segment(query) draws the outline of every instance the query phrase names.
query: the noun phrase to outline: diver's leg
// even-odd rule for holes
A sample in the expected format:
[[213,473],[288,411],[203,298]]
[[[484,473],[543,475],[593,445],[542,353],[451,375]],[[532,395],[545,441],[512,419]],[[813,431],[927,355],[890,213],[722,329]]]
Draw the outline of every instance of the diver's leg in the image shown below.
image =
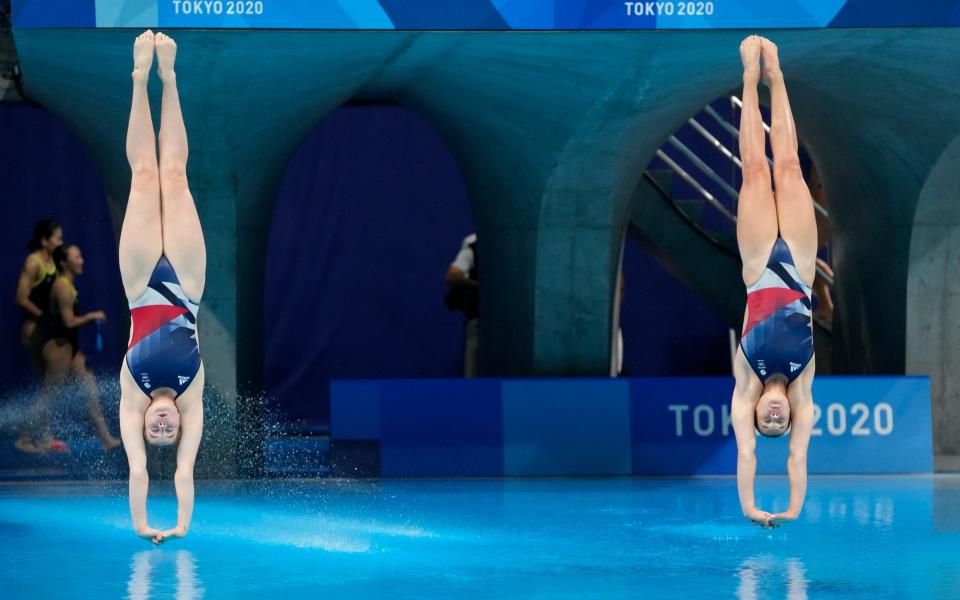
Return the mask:
[[743,276],[746,284],[750,285],[762,274],[778,232],[776,207],[771,187],[771,178],[765,151],[765,137],[757,89],[760,73],[759,59],[761,51],[760,38],[756,36],[749,36],[741,42],[740,51],[744,67],[742,105],[739,140],[743,177],[738,203],[737,238],[743,265]]
[[162,252],[162,237],[160,213],[160,192],[156,145],[147,90],[147,82],[154,51],[154,34],[148,30],[137,38],[134,45],[133,91],[126,142],[126,152],[132,174],[130,192],[119,241],[119,260],[122,280],[128,299],[134,299],[142,293]]
[[798,156],[798,145],[796,129],[775,44],[764,38],[762,42],[762,54],[764,66],[764,79],[771,91],[771,127],[770,138],[774,161],[774,179],[780,236],[785,240],[790,248],[800,276],[808,285],[812,285],[815,273],[817,244],[817,230],[812,198],[803,176]]
[[193,300],[198,301],[203,291],[205,279],[206,255],[204,239],[197,211],[188,184],[186,169],[188,154],[187,136],[181,110],[174,67],[177,47],[173,39],[161,33],[157,35],[156,46],[159,75],[163,84],[161,123],[159,137],[160,159],[160,185],[162,200],[163,238],[163,250],[177,274],[185,293]]

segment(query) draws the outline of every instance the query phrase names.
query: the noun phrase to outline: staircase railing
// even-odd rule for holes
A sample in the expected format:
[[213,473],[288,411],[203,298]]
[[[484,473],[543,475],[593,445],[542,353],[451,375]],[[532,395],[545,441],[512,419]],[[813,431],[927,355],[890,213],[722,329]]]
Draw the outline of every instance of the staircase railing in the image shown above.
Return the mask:
[[[731,199],[735,210],[731,210],[693,176],[673,159],[662,149],[657,150],[656,155],[667,167],[688,185],[708,204],[714,208],[729,222],[735,224],[737,220],[735,209],[739,194],[737,190],[713,169],[692,150],[672,134],[668,139],[668,143],[682,155]],[[687,122],[689,126],[738,168],[742,172],[742,163],[739,157],[692,116]],[[733,137],[739,140],[739,130],[709,105],[704,108],[704,112]],[[829,286],[833,286],[833,278],[817,264],[816,272]],[[829,212],[814,200],[813,203],[815,211],[825,218],[829,218]],[[737,96],[730,96],[731,103],[742,109],[742,102]],[[763,122],[764,131],[769,135],[770,129],[768,124]],[[773,162],[768,156],[767,161],[772,166]],[[652,181],[652,175],[647,178]]]

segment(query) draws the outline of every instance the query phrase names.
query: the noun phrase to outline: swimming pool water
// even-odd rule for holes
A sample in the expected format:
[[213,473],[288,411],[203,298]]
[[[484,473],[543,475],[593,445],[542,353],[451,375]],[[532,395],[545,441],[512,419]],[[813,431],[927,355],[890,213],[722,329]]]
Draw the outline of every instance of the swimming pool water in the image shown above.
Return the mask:
[[[771,531],[750,525],[739,513],[734,478],[530,480],[198,482],[195,516],[189,537],[156,547],[136,537],[130,528],[125,483],[0,484],[0,598],[302,598],[528,597],[931,598],[960,598],[960,476],[914,477],[811,477],[806,505],[799,521]],[[175,523],[175,499],[169,482],[154,482],[149,509],[151,525],[163,529]],[[757,499],[763,509],[784,510],[789,492],[786,478],[759,478]]]

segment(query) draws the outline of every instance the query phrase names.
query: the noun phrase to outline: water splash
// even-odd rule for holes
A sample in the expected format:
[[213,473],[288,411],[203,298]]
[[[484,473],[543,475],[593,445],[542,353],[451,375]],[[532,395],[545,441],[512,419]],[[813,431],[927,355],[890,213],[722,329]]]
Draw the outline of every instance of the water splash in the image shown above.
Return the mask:
[[[227,392],[208,381],[204,391],[204,436],[196,462],[195,473],[197,479],[211,477],[225,478],[245,477],[322,475],[327,472],[329,446],[322,437],[299,444],[275,443],[290,439],[287,432],[289,424],[263,394],[245,395]],[[117,479],[126,477],[126,458],[122,448],[103,454],[87,409],[87,396],[76,382],[70,382],[55,395],[48,411],[50,427],[54,437],[68,441],[72,448],[70,455],[46,454],[36,458],[9,452],[7,467],[35,468],[39,463],[64,469],[63,476],[90,479]],[[37,406],[40,390],[36,387],[25,386],[0,395],[0,432],[9,439],[8,445],[25,430],[38,432]],[[98,398],[108,429],[118,437],[120,388],[115,371],[107,370],[96,373]],[[161,447],[146,445],[147,465],[152,479],[171,479],[176,470],[177,446]],[[308,471],[289,469],[289,465],[309,465]],[[279,468],[266,472],[264,466],[267,460]]]

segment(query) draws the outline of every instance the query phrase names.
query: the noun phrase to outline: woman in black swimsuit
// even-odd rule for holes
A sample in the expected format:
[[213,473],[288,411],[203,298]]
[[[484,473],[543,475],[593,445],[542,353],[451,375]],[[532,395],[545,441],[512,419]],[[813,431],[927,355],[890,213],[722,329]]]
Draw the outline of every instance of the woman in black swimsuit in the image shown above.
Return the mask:
[[49,308],[39,324],[36,335],[40,346],[45,368],[37,412],[40,416],[41,440],[37,445],[42,450],[64,451],[68,449],[64,443],[53,438],[49,431],[49,409],[53,401],[73,378],[85,392],[88,415],[96,428],[103,450],[108,451],[120,446],[120,441],[109,432],[100,405],[99,390],[95,377],[86,364],[86,357],[79,347],[79,328],[91,322],[107,320],[104,311],[95,311],[79,314],[79,294],[75,286],[75,279],[83,273],[84,260],[79,248],[72,244],[63,244],[54,251],[53,258],[59,273],[53,284],[48,302]]

